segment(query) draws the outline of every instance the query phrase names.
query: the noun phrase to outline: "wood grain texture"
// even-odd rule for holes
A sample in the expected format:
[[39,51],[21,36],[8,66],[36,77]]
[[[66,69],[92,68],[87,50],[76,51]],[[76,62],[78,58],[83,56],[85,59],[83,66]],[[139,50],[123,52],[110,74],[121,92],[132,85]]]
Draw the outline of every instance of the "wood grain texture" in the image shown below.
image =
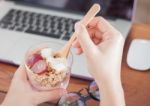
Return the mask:
[[[150,90],[150,71],[144,72],[139,72],[128,67],[126,61],[127,54],[129,46],[132,40],[133,39],[137,38],[150,39],[150,25],[138,24],[134,24],[130,32],[125,44],[123,57],[122,64],[122,72],[121,70],[122,78],[122,82],[125,93],[125,97],[127,106],[150,106]],[[2,102],[5,96],[5,92],[7,91],[14,73],[17,67],[15,66],[10,65],[2,63],[0,63],[0,91],[3,91],[1,92],[0,93],[0,103]],[[78,79],[74,78],[71,78],[70,83],[68,89],[69,92],[73,91],[77,91],[84,87],[87,87],[90,82],[88,81]],[[89,100],[87,103],[87,106],[99,106],[99,103],[93,100]],[[48,103],[43,103],[45,104],[41,104],[40,106],[53,106]]]

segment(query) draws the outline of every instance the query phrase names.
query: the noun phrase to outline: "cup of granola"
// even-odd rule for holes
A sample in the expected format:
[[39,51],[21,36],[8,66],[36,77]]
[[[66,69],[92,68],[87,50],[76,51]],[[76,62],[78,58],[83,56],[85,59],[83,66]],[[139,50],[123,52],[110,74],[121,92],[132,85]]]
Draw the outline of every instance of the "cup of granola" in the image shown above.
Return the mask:
[[54,44],[52,47],[51,43],[43,43],[29,49],[27,53],[26,54],[25,59],[25,63],[24,63],[26,70],[28,78],[32,86],[38,90],[52,90],[58,88],[63,88],[65,89],[68,85],[70,79],[70,75],[72,63],[72,59],[73,59],[71,52],[67,58],[63,57],[55,57],[53,56],[54,52],[60,49],[62,47],[59,44],[54,47]]

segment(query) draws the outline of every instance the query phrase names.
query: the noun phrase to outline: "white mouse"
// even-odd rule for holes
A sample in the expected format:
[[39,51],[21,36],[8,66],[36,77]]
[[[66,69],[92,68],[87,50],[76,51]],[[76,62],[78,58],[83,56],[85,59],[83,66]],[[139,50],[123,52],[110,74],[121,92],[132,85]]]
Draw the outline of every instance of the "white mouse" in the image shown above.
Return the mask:
[[128,52],[127,58],[127,62],[128,66],[134,69],[141,71],[145,71],[150,70],[150,40],[140,39],[136,39],[132,41]]

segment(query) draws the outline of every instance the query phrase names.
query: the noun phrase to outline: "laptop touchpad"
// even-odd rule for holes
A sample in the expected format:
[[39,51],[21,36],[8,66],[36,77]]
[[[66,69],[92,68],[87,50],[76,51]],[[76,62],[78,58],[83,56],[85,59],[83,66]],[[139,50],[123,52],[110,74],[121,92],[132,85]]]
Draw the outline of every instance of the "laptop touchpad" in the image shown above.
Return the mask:
[[5,55],[7,55],[9,50],[11,50],[9,49],[13,47],[12,46],[17,40],[21,38],[22,37],[10,31],[8,31],[0,29],[0,34],[1,32],[0,37],[0,59],[5,60],[7,60],[7,56]]
[[17,42],[13,47],[14,48],[12,48],[10,53],[12,54],[9,55],[9,59],[13,61],[13,63],[18,64],[19,64],[23,61],[25,54],[27,51],[29,49],[34,46],[39,45],[41,43],[45,43],[45,42],[52,46],[52,49],[60,48],[62,45],[61,43],[61,45],[56,42],[53,42],[47,39],[48,40],[43,39],[42,41],[42,39],[34,38],[30,37],[32,38],[27,37],[23,37],[25,38],[21,39],[18,41]]

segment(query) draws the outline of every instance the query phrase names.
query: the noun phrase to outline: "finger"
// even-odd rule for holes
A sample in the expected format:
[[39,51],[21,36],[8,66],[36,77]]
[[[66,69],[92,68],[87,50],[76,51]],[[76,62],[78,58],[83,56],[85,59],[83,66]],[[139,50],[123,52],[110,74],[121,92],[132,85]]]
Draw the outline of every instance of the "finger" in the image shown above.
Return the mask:
[[94,44],[98,45],[101,41],[101,39],[97,39],[95,36],[93,39]]
[[[81,46],[78,40],[76,39],[72,44],[73,47],[76,48],[81,48]],[[93,29],[88,29],[88,32],[91,38],[94,37],[95,30]]]
[[93,28],[88,28],[87,30],[91,38],[94,37],[95,33],[95,29]]
[[76,54],[79,55],[83,53],[81,52],[83,52],[81,47],[78,41],[76,40],[72,45],[75,49],[76,47]]
[[54,89],[56,90],[47,91],[37,92],[37,94],[35,95],[37,99],[36,99],[35,103],[36,101],[36,105],[37,105],[44,102],[57,100],[58,99],[62,96],[68,92],[64,89]]
[[89,22],[88,27],[89,28],[96,28],[97,26],[98,21],[99,23],[100,17],[96,17],[94,18]]
[[95,47],[95,45],[91,39],[89,34],[88,33],[88,32],[85,26],[83,25],[79,22],[75,24],[75,31],[77,34],[77,38],[82,48],[85,53],[91,53],[92,49],[96,48]]
[[76,54],[79,55],[83,53],[83,52],[82,48],[77,48],[76,50]]
[[[99,41],[100,41],[102,37],[98,35],[102,35],[101,34],[98,30],[97,32],[97,29],[93,28],[89,28],[87,29],[89,34],[91,38],[94,38],[94,40],[93,40],[96,45]],[[77,39],[73,42],[72,46],[75,48],[81,48],[81,46]],[[78,51],[79,51],[79,50],[78,49]]]
[[97,17],[93,19],[88,25],[90,27],[97,27],[100,32],[104,33],[108,31],[109,30],[110,30],[114,29],[112,25],[102,17]]
[[23,80],[26,80],[27,78],[26,69],[25,71],[25,67],[22,63],[16,71],[14,75],[14,79],[15,78]]
[[102,38],[102,33],[95,28],[92,28],[88,29],[88,32],[91,38],[103,39]]
[[81,47],[80,44],[77,39],[73,42],[72,46],[75,48],[77,48]]

